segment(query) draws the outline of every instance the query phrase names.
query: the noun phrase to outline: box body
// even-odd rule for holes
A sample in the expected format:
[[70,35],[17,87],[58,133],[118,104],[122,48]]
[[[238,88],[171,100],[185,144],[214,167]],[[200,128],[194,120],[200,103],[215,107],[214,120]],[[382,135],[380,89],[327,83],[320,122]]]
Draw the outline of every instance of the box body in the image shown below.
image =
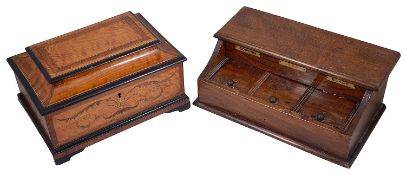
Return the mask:
[[[198,97],[194,104],[200,107],[271,136],[316,155],[346,167],[350,167],[385,109],[385,105],[382,103],[389,72],[399,57],[399,53],[339,35],[249,8],[243,8],[215,35],[219,40],[211,58],[198,80]],[[361,78],[368,73],[359,74],[350,67],[363,67],[367,70],[371,68],[384,73],[368,79]],[[331,51],[336,47],[342,50],[323,56],[315,57],[319,53]],[[331,40],[340,43],[352,43],[352,46],[327,43]],[[334,62],[335,57],[353,62]],[[375,56],[380,56],[384,63],[376,63]],[[346,72],[338,72],[347,64],[357,64],[347,66]],[[290,50],[296,48],[305,49],[309,47],[314,48],[309,50]],[[383,67],[374,68],[374,63]],[[363,57],[355,57],[362,54]]]
[[183,62],[187,59],[167,41],[139,14],[128,12],[120,15],[75,31],[26,48],[27,52],[12,57],[7,60],[15,73],[20,92],[18,96],[21,103],[31,118],[47,144],[57,164],[65,163],[73,155],[79,152],[88,146],[137,124],[163,113],[177,110],[182,111],[190,107],[189,98],[184,94],[183,71]]

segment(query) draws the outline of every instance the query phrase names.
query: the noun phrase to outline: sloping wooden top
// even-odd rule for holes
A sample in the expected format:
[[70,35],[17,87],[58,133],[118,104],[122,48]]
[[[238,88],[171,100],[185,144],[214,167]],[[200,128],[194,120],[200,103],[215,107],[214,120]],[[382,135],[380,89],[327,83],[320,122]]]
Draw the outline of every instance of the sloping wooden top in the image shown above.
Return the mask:
[[22,53],[12,57],[7,60],[16,75],[18,79],[27,91],[39,112],[43,115],[47,114],[76,103],[93,96],[142,77],[184,61],[187,59],[178,51],[143,18],[141,14],[135,14],[134,16],[145,29],[151,32],[152,36],[161,42],[144,47],[126,54],[120,55],[115,59],[109,61],[94,67],[65,78],[55,83],[50,83],[35,62],[28,53]]
[[159,40],[143,25],[139,22],[131,12],[127,12],[72,32],[35,44],[26,48],[27,51],[44,74],[49,82],[54,83],[75,74],[100,65],[116,58],[120,55],[134,51],[159,42]]
[[349,81],[369,89],[377,90],[385,79],[390,73],[400,56],[398,52],[348,37],[334,33],[291,20],[267,13],[246,7],[244,7],[224,26],[214,36],[225,41],[233,42],[258,51],[316,70],[320,72],[338,77]]

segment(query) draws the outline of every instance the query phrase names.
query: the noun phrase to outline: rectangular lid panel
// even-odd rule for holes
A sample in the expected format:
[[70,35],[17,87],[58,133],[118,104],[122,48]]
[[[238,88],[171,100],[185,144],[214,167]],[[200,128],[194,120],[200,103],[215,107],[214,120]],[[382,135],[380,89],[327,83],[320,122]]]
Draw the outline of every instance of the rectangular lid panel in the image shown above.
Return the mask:
[[112,60],[120,56],[149,46],[160,42],[143,24],[139,22],[130,11],[125,13],[83,28],[33,45],[25,48],[50,83],[54,83],[65,78]]
[[244,7],[223,27],[214,36],[224,40],[236,43],[265,53],[316,70],[325,74],[332,75],[349,81],[364,87],[375,90],[378,89],[383,81],[390,73],[400,56],[398,52],[351,38],[294,21],[250,8]]

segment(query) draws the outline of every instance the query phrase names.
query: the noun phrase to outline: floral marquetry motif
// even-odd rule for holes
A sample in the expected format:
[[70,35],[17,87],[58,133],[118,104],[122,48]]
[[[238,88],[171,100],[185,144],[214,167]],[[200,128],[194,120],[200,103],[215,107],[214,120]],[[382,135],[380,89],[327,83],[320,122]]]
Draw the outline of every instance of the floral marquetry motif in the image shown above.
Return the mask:
[[148,79],[144,79],[134,85],[119,89],[103,98],[100,98],[85,105],[81,105],[74,110],[70,110],[57,115],[53,120],[58,142],[65,142],[81,135],[80,133],[86,133],[107,125],[124,118],[131,117],[129,114],[134,114],[134,112],[144,110],[149,107],[151,107],[151,104],[156,104],[166,99],[170,96],[173,96],[181,87],[178,85],[180,80],[180,73],[173,68],[167,73],[159,73],[156,78]]

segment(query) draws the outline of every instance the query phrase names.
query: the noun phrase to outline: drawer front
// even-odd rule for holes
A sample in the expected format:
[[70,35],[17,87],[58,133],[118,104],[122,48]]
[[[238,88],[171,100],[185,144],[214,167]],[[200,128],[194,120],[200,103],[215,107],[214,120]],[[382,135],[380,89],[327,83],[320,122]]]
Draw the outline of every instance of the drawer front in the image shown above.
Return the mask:
[[222,68],[218,70],[211,79],[213,81],[224,86],[239,92],[247,94],[253,86],[258,80],[264,72],[264,71],[261,70],[255,67],[241,62],[234,59],[224,58],[229,60],[227,60],[227,61]]
[[299,101],[301,97],[305,92],[308,87],[299,83],[294,82],[290,80],[277,76],[271,73],[265,82],[261,85],[255,93],[254,96],[259,98],[263,100],[266,104],[272,106],[277,106],[289,110],[293,109],[294,105]]
[[353,117],[358,107],[359,103],[348,99],[335,96],[317,90],[312,93],[299,112],[304,115],[306,119],[312,122],[323,125],[327,125],[333,128],[339,129],[341,132],[345,132]]
[[183,73],[182,64],[177,65],[160,71],[103,93],[88,99],[65,109],[60,110],[54,113],[50,114],[52,120],[56,142],[53,146],[59,146],[114,123],[133,116],[135,114],[143,111],[158,104],[166,101],[184,92],[183,81]]

